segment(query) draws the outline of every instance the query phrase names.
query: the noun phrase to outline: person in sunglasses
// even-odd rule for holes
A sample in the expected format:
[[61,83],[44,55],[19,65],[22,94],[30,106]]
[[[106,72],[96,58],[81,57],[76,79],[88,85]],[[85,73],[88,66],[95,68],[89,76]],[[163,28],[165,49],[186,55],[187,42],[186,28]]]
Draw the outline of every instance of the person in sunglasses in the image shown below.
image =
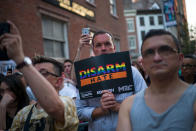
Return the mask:
[[135,95],[128,98],[123,102],[120,108],[119,114],[119,118],[118,122],[117,131],[181,131],[191,131],[196,129],[196,123],[195,125],[196,115],[196,88],[192,85],[190,85],[179,78],[178,72],[183,62],[183,54],[181,53],[180,44],[176,38],[170,32],[163,30],[152,30],[148,32],[144,38],[141,49],[141,53],[143,58],[142,63],[145,70],[150,77],[151,83],[149,87]]
[[22,39],[18,29],[13,22],[7,21],[10,26],[10,33],[4,34],[0,37],[0,49],[6,49],[9,58],[15,61],[17,69],[23,74],[26,81],[29,85],[37,99],[37,104],[30,105],[25,107],[17,113],[13,121],[10,131],[50,131],[48,130],[56,131],[60,131],[64,130],[69,131],[77,131],[79,121],[77,116],[75,104],[71,98],[67,97],[59,97],[58,92],[58,88],[62,83],[61,73],[62,71],[61,66],[54,60],[48,58],[48,59],[41,58],[37,60],[33,60],[34,67],[30,58],[25,57],[22,46]]
[[182,68],[181,67],[182,73],[182,77],[181,75],[182,80],[183,80],[188,83],[192,84],[196,83],[196,58],[192,55],[185,55],[184,58]]

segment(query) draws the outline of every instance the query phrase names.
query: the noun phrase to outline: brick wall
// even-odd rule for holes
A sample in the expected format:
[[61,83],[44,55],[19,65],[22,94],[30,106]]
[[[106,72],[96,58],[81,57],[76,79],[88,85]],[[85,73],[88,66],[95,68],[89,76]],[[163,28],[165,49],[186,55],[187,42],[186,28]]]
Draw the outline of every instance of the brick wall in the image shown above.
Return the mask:
[[[105,30],[111,32],[116,38],[120,39],[121,46],[121,51],[124,51],[128,49],[127,40],[125,19],[123,13],[123,1],[117,0],[117,12],[118,16],[116,17],[112,16],[109,11],[110,11],[109,6],[109,0],[96,0],[95,7],[84,0],[74,1],[78,3],[91,10],[95,10],[95,17],[96,17],[95,21],[91,21],[78,15],[45,2],[41,0],[14,0],[16,1],[10,0],[0,1],[0,21],[5,20],[3,19],[8,19],[12,21],[16,24],[19,29],[22,36],[23,42],[24,51],[26,55],[31,57],[35,54],[44,54],[43,44],[42,31],[41,18],[43,14],[48,15],[56,19],[59,19],[67,23],[68,27],[68,32],[69,52],[70,58],[73,59],[75,55],[81,33],[82,28],[88,26],[94,31],[101,30]],[[90,55],[87,53],[83,55]]]

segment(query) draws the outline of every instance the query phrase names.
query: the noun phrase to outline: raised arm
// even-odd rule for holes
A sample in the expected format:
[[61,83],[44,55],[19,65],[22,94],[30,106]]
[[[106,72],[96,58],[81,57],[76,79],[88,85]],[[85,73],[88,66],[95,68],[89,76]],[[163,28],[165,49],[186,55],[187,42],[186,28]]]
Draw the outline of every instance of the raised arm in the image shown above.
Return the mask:
[[[19,70],[23,73],[23,74],[27,82],[28,83],[39,102],[46,112],[57,121],[64,123],[64,105],[62,101],[60,99],[57,93],[50,83],[31,65],[27,66],[25,66]],[[21,63],[24,59],[24,54],[22,46],[22,42],[20,34],[17,28],[12,22],[8,22],[11,26],[11,30],[9,34],[5,34],[0,37],[0,43],[1,41],[0,47],[1,49],[5,48],[7,49],[7,53],[9,57],[9,58],[13,59],[16,63],[17,64]]]
[[[90,40],[93,38],[89,35],[81,35],[81,38],[80,38],[78,47],[75,58],[74,57],[74,62],[78,61],[82,59],[88,58],[89,56],[88,57],[81,55],[83,54],[87,54],[82,52],[89,51],[89,54],[91,49],[92,49],[92,45],[90,44]],[[76,84],[77,82],[75,74],[75,68],[73,65],[71,73],[71,78]]]

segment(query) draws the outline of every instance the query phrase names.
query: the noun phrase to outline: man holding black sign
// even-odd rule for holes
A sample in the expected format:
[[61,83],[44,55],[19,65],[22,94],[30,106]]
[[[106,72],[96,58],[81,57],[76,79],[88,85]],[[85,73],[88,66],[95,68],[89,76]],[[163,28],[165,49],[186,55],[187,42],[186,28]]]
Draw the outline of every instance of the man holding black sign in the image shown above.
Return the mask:
[[[76,104],[78,112],[79,119],[82,120],[87,121],[89,122],[88,129],[90,131],[113,131],[115,130],[117,125],[118,113],[121,102],[127,97],[132,95],[134,93],[132,92],[125,93],[119,94],[114,94],[112,93],[108,90],[104,90],[103,89],[101,99],[100,97],[88,99],[86,100],[81,100],[78,95],[76,100]],[[115,53],[115,45],[113,44],[112,37],[109,33],[101,31],[94,34],[93,39],[91,36],[87,35],[82,35],[80,41],[80,43],[76,57],[76,60],[79,60],[80,58],[81,51],[85,51],[84,48],[85,46],[93,49],[93,52],[95,56],[97,56],[105,54]],[[133,67],[131,67],[132,71],[132,76],[134,83],[135,91],[136,93],[143,89],[147,87],[145,82],[141,75],[137,69]],[[92,44],[89,43],[92,38]],[[112,89],[112,84],[111,87]]]

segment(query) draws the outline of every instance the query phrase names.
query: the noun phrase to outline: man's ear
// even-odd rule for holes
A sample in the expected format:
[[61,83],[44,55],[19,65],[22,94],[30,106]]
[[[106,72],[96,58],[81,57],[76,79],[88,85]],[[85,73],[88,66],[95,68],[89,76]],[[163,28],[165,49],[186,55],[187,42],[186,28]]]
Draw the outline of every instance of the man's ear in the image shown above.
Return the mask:
[[180,66],[182,66],[184,58],[184,55],[181,53],[179,53],[179,60],[180,64],[179,62]]
[[114,44],[113,43],[114,47],[114,51],[116,52],[116,45]]
[[62,77],[57,77],[56,86],[57,87],[59,87],[59,89],[62,85],[64,78]]
[[145,73],[145,67],[143,57],[141,60],[142,67]]

